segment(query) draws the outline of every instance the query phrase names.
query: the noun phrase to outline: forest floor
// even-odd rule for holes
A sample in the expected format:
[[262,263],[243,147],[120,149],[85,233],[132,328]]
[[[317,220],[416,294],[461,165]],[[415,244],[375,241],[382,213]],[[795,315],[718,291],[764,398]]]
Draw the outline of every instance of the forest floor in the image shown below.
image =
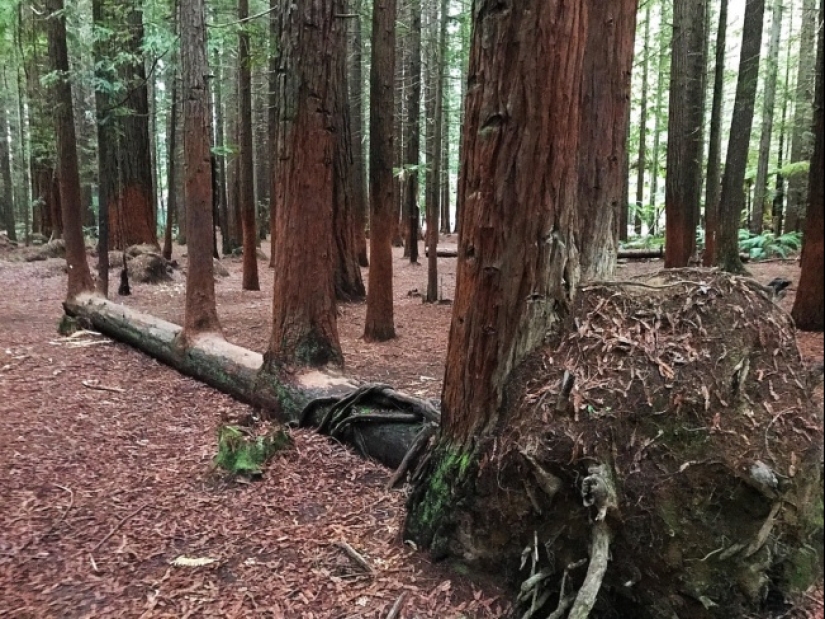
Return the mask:
[[[211,468],[221,418],[244,416],[250,409],[122,344],[92,335],[63,339],[56,332],[66,288],[63,260],[6,263],[0,253],[0,434],[5,445],[0,455],[0,617],[158,617],[384,618],[401,598],[401,618],[501,617],[508,608],[507,597],[488,582],[473,582],[403,543],[400,535],[406,492],[384,490],[391,472],[310,431],[293,430],[294,446],[273,460],[259,483],[228,482]],[[365,304],[341,304],[338,323],[348,376],[384,383],[416,396],[440,397],[451,310],[450,304],[424,305],[417,293],[426,287],[426,265],[410,266],[397,248],[393,254],[396,340],[378,345],[362,341]],[[266,349],[271,321],[272,275],[265,261],[259,261],[262,292],[241,292],[241,259],[223,258],[230,276],[216,278],[219,314],[226,338],[258,352]],[[132,284],[132,296],[116,300],[181,324],[185,268],[180,268],[168,284]],[[751,273],[763,284],[780,275],[794,282],[781,305],[789,311],[800,271],[795,260],[750,264]],[[806,361],[823,361],[823,335],[798,333],[798,346]],[[802,596],[799,609],[785,617],[823,617],[821,588]],[[442,297],[452,298],[455,282],[455,258],[439,259]],[[660,260],[619,265],[617,280],[660,268]],[[215,560],[204,566],[173,566],[180,556]],[[343,549],[344,542],[357,551],[373,569],[369,574]],[[175,247],[175,258],[185,267],[185,248]]]

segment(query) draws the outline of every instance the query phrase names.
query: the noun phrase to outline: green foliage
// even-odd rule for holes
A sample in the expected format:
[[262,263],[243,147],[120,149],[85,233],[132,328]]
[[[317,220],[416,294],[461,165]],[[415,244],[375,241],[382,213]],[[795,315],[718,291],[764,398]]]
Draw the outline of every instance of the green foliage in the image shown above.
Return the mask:
[[664,245],[664,236],[658,235],[646,235],[621,243],[621,249],[661,249]]
[[802,244],[802,235],[796,231],[777,236],[773,232],[767,231],[759,235],[751,234],[747,229],[739,229],[739,243],[740,251],[748,254],[751,260],[761,260],[779,256],[785,258],[791,252],[799,251]]
[[276,427],[269,430],[264,434],[258,435],[246,428],[234,425],[223,425],[218,428],[218,452],[214,460],[215,465],[233,474],[260,474],[262,466],[276,453],[291,444],[291,439],[288,433],[281,427]]

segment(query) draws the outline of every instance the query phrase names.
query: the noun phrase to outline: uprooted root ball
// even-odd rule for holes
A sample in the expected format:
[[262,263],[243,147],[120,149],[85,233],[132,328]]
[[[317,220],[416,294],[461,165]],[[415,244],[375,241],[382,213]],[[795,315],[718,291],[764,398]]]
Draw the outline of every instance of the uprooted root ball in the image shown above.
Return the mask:
[[[543,616],[557,607],[562,577],[569,593],[582,585],[596,509],[582,506],[583,482],[598,465],[610,466],[616,487],[615,503],[603,508],[612,536],[609,562],[593,617],[691,618],[745,616],[812,582],[821,572],[822,498],[822,416],[813,401],[789,316],[774,304],[769,291],[752,280],[710,270],[671,270],[631,282],[594,283],[579,289],[565,334],[526,360],[511,379],[500,429],[480,451],[478,470],[450,535],[451,553],[487,567],[507,556],[511,580],[522,581],[532,574],[548,596]],[[530,547],[532,572],[518,571],[518,557]]]

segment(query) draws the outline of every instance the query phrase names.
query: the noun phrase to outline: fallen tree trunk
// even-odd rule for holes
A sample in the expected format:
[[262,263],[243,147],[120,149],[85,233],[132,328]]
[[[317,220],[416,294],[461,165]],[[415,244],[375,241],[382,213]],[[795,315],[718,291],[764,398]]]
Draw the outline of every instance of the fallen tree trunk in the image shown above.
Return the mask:
[[[625,249],[617,251],[617,259],[624,260],[664,259],[664,248],[659,248],[631,249]],[[456,258],[458,255],[458,246],[439,246],[436,251],[438,258]],[[748,262],[750,258],[748,254],[739,254],[743,262]],[[428,250],[427,248],[424,255],[428,255]]]
[[[280,422],[319,426],[327,419],[330,408],[358,387],[355,382],[339,374],[317,370],[308,370],[289,376],[280,376],[262,370],[263,356],[213,335],[204,335],[198,338],[187,349],[180,346],[177,336],[182,331],[180,326],[110,301],[94,294],[84,294],[64,304],[66,314],[76,318],[109,337],[129,345],[176,369],[241,401],[261,409]],[[397,468],[425,425],[437,419],[431,410],[413,417],[381,416],[382,406],[398,410],[414,410],[419,403],[394,392],[387,387],[372,389],[383,399],[362,402],[348,428],[336,437],[356,446],[364,455],[392,468]]]

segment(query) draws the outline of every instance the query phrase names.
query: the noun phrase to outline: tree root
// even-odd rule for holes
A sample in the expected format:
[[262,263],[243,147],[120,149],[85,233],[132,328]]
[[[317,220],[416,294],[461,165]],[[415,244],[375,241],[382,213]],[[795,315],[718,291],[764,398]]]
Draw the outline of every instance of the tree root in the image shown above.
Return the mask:
[[608,565],[611,534],[608,524],[602,519],[595,522],[592,530],[590,560],[587,573],[584,581],[576,596],[576,597],[567,619],[587,619],[594,605]]
[[[423,426],[407,450],[395,473],[389,482],[387,488],[397,485],[406,472],[412,468],[425,450],[440,421],[440,411],[429,402],[400,393],[383,384],[369,384],[358,388],[341,398],[331,397],[318,398],[308,403],[299,416],[299,427],[306,427],[317,423],[318,431],[343,442],[345,433],[352,432],[352,441],[364,454],[368,453],[359,429],[362,424],[406,424]],[[358,412],[359,407],[373,409],[369,412]],[[320,421],[316,420],[320,413]]]

